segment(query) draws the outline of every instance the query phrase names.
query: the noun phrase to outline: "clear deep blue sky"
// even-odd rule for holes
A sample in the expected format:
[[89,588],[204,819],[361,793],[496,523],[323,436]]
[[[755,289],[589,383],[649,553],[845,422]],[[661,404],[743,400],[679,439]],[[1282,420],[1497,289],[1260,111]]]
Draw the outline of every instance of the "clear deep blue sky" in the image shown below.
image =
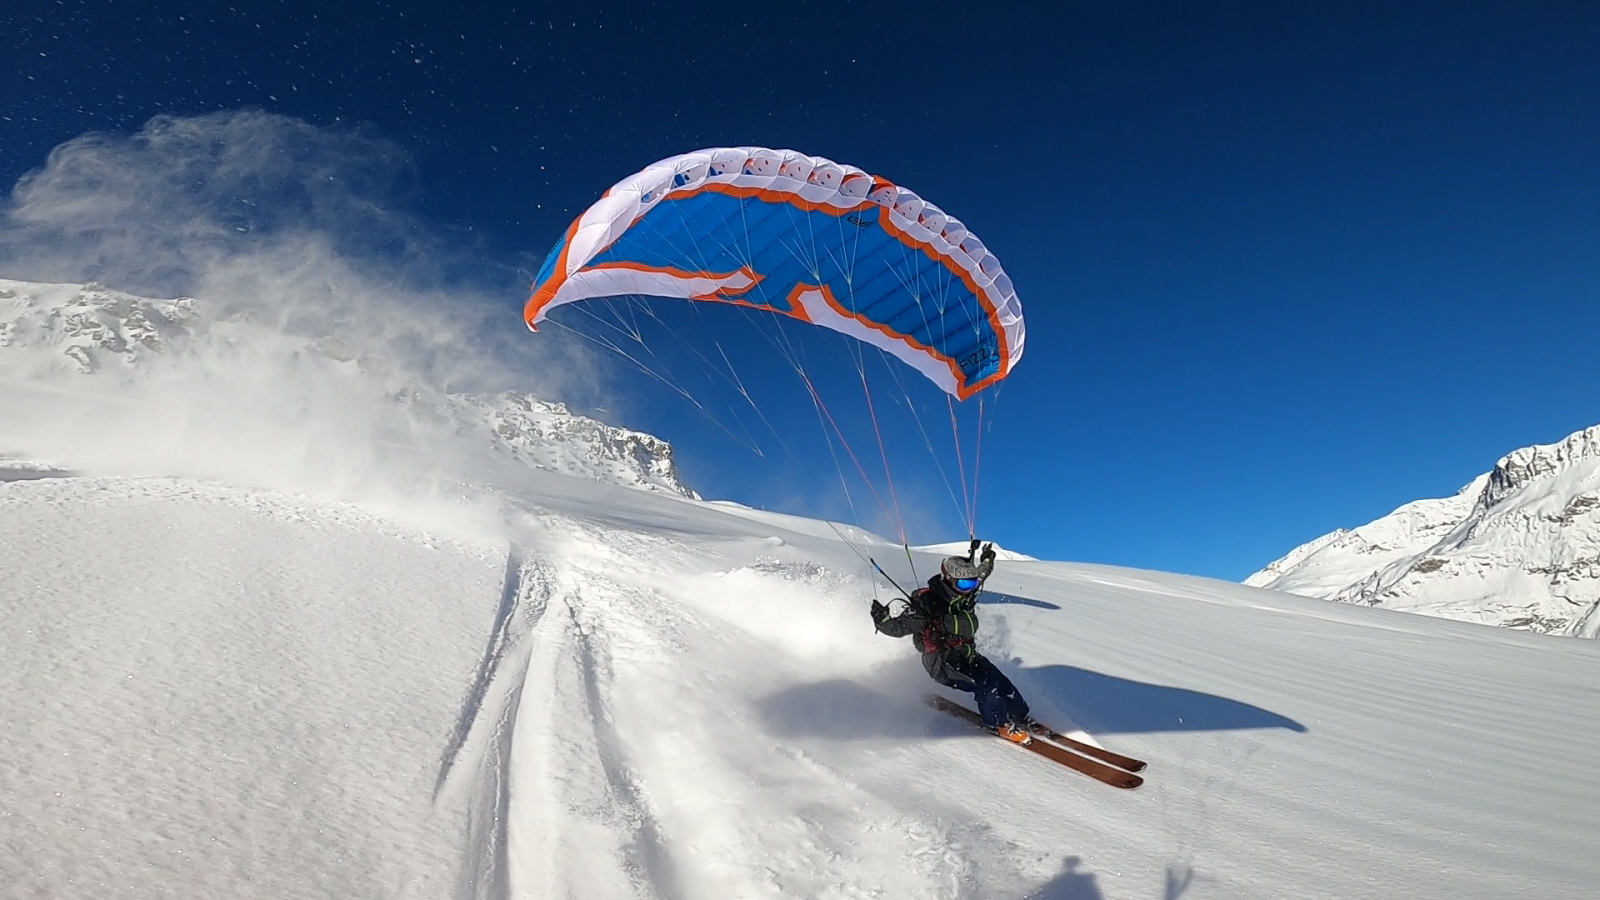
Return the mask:
[[[1412,499],[1451,493],[1506,452],[1600,422],[1600,7],[1592,3],[1064,3],[1044,14],[996,3],[496,4],[240,2],[18,1],[0,9],[0,180],[10,185],[57,144],[90,130],[136,131],[150,116],[254,107],[324,125],[365,123],[415,156],[415,209],[441,228],[472,229],[488,262],[539,256],[572,217],[614,181],[661,157],[705,146],[752,144],[799,149],[859,165],[915,189],[965,220],[1006,263],[1027,309],[1030,342],[986,441],[980,532],[1033,555],[1241,578],[1304,540],[1377,517]],[[745,453],[675,428],[672,415],[635,423],[678,442],[689,477],[714,494],[773,504],[779,493]],[[521,288],[506,285],[507,328],[520,329]]]

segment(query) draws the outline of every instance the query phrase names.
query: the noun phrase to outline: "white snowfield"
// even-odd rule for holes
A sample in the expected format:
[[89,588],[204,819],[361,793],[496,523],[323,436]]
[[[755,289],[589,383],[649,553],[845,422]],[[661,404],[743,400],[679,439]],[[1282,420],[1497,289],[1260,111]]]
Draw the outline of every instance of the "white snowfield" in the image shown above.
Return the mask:
[[[20,460],[0,471],[0,894],[6,897],[455,898],[1041,898],[1045,900],[1260,898],[1593,898],[1600,883],[1599,645],[1309,599],[1212,580],[1090,565],[1002,561],[983,606],[983,647],[1021,686],[1043,719],[1150,762],[1144,788],[1120,792],[974,731],[919,704],[928,685],[908,641],[875,636],[865,610],[873,589],[861,560],[822,523],[532,471],[498,482],[496,526],[428,526],[362,506],[199,480],[91,476]],[[938,555],[918,555],[916,575],[927,577]]]

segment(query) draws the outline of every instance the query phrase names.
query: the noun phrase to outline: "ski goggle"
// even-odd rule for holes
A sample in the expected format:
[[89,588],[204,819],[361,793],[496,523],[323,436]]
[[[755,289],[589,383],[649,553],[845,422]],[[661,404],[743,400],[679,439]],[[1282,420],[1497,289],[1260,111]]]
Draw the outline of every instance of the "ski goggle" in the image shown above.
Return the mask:
[[961,578],[956,579],[952,582],[957,591],[964,593],[969,593],[978,589],[982,579],[974,578]]

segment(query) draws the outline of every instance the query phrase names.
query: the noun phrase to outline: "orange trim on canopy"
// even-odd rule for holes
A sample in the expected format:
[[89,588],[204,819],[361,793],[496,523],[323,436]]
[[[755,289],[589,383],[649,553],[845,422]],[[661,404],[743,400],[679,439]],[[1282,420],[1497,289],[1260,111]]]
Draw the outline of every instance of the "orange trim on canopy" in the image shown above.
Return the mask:
[[[742,273],[750,282],[744,286],[736,288],[721,288],[711,296],[736,296],[746,293],[766,278],[746,265],[732,272],[720,273],[687,270],[668,266],[654,266],[628,261],[617,260],[586,266],[582,271],[624,270],[666,275],[674,278],[687,279],[726,280]],[[702,299],[699,295],[690,299]]]
[[[788,314],[795,318],[808,323],[816,324],[800,302],[800,297],[809,290],[815,290],[816,286],[798,282],[789,292],[786,298],[792,311]],[[829,290],[823,285],[822,289],[825,293]]]
[[705,182],[691,189],[669,191],[662,199],[662,203],[671,199],[684,199],[703,192],[719,193],[742,199],[754,198],[769,202],[791,205],[807,211],[823,212],[838,217],[873,206],[879,206],[874,201],[864,198],[859,202],[847,207],[838,206],[821,201],[807,200],[797,192],[780,191],[762,187],[742,186],[719,182]]
[[536,321],[568,277],[566,271],[572,240],[575,235],[582,215],[569,225],[563,238],[561,251],[552,270],[552,276],[546,283],[533,291],[525,307],[524,314],[525,322],[530,330],[537,331]]
[[1009,372],[1010,358],[1007,334],[998,317],[998,310],[964,267],[960,265],[951,257],[938,251],[931,243],[919,240],[897,226],[887,212],[878,218],[886,231],[906,245],[919,248],[934,261],[942,263],[957,275],[974,295],[984,310],[999,342],[999,364],[996,374],[972,388],[973,392],[1004,377]]
[[964,387],[966,377],[955,360],[947,355],[909,335],[899,333],[888,326],[871,320],[844,307],[837,299],[828,285],[798,284],[790,293],[789,300],[797,309],[801,308],[798,301],[799,296],[809,291],[818,292],[832,309],[842,317],[853,320],[892,339],[900,341],[914,349],[944,363],[949,368],[959,396],[964,400],[972,392]]

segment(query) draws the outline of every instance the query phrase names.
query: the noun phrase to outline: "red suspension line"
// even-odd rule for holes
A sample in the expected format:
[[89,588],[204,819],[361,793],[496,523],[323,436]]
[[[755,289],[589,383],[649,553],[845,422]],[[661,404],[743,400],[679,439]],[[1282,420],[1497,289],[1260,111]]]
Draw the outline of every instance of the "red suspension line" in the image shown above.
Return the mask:
[[947,393],[946,397],[955,448],[957,452],[958,471],[963,491],[963,499],[969,532],[969,539],[975,536],[974,525],[974,502],[964,473],[964,455],[962,451],[957,417],[952,396]]
[[884,442],[865,373],[864,361],[858,355],[858,370],[878,443],[887,483],[893,504],[897,526],[904,546],[909,545],[900,509]]
[[882,511],[887,515],[889,511],[876,490],[872,479],[866,472],[862,464],[825,403],[814,387],[807,373],[797,365],[796,369],[802,378],[815,404],[823,413],[861,475],[866,485]]
[[984,425],[984,398],[981,394],[979,398],[978,431],[976,441],[974,474],[973,483],[971,521],[969,529],[974,537],[976,533],[975,528],[976,522],[981,454]]

